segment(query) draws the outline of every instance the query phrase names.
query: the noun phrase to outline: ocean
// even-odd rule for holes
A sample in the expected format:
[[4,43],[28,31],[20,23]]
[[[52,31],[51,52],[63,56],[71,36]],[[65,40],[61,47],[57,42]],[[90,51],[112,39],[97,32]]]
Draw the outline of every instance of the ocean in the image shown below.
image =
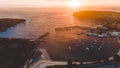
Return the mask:
[[[63,27],[68,26],[76,25],[76,21],[75,21],[73,16],[73,12],[81,10],[85,10],[87,9],[82,9],[82,8],[78,10],[70,8],[10,8],[12,9],[8,8],[10,9],[0,9],[0,18],[21,18],[26,20],[26,22],[22,23],[8,29],[6,29],[8,30],[4,32],[0,32],[0,37],[11,38],[22,38],[29,39],[33,40],[38,38],[40,36],[47,32],[49,32],[53,33],[55,28]],[[108,10],[119,11],[119,8],[106,8],[108,9],[104,8],[97,8],[97,10]],[[94,10],[96,10],[96,8],[91,8]]]
[[[114,55],[119,52],[118,46],[112,45],[115,43],[117,43],[116,39],[110,38],[101,39],[99,38],[89,37],[85,35],[77,35],[81,30],[72,31],[66,32],[60,32],[55,31],[55,28],[65,27],[70,26],[79,25],[73,16],[73,12],[83,10],[87,10],[85,9],[80,9],[78,10],[70,8],[12,8],[10,9],[0,9],[0,18],[21,18],[26,20],[26,22],[24,22],[13,27],[9,28],[4,32],[0,32],[0,37],[11,38],[21,38],[25,39],[34,40],[36,39],[47,32],[51,33],[49,34],[51,35],[40,44],[41,48],[43,46],[47,51],[50,55],[51,59],[59,60],[63,60],[66,59],[68,53],[68,49],[71,44],[74,44],[72,45],[77,46],[78,43],[81,42],[81,46],[84,45],[82,49],[85,49],[91,46],[92,44],[89,43],[96,41],[94,40],[98,40],[98,44],[96,44],[95,49],[95,50],[100,48],[98,47],[101,47],[101,40],[102,40],[106,47],[104,48],[103,46],[103,50],[105,50],[105,54],[109,56]],[[108,10],[117,11],[119,12],[119,8],[112,8],[107,9],[99,9],[100,10],[105,10],[110,11]],[[84,25],[90,24],[85,22],[80,21],[79,23],[86,24]],[[108,42],[108,41],[112,41],[113,42]],[[95,9],[93,9],[93,10],[97,10]],[[85,42],[88,41],[90,42]],[[100,55],[101,57],[101,52]],[[87,44],[85,45],[83,44]],[[94,54],[96,54],[95,52]],[[102,54],[104,54],[103,52]],[[84,55],[86,56],[86,54]],[[84,57],[86,58],[88,57]],[[98,10],[98,7],[97,9]]]
[[11,9],[1,9],[0,12],[0,18],[21,18],[26,20],[26,22],[22,23],[8,29],[6,30],[8,31],[2,32],[0,33],[0,37],[11,38],[20,38],[29,39],[33,40],[38,38],[40,36],[47,32],[54,32],[54,29],[60,27],[68,26],[72,25],[76,25],[74,23],[72,13],[73,15],[73,9],[63,8],[25,8],[27,9],[23,8],[13,8]]

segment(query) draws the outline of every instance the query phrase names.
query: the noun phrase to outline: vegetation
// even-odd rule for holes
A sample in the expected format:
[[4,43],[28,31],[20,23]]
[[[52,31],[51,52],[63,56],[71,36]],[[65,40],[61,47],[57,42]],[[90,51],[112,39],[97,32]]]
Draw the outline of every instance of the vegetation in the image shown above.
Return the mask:
[[67,68],[67,65],[57,65],[53,66],[49,66],[45,68]]
[[[72,67],[70,68],[119,68],[120,66],[119,67],[119,62],[110,62],[106,63],[99,63],[87,64],[82,66],[78,65],[74,65],[76,64],[72,65]],[[55,65],[53,66],[49,66],[45,68],[68,68],[67,65]]]
[[12,39],[4,38],[0,38],[0,68],[23,68],[23,67],[26,63],[27,61],[33,57],[34,51],[36,48],[36,46],[34,42],[24,39]]
[[8,28],[16,25],[22,22],[26,22],[25,21],[24,19],[15,19],[3,18],[4,19],[0,19],[0,31],[4,31]]
[[116,12],[108,11],[78,11],[80,12],[75,12],[73,15],[78,18],[84,20],[88,20],[93,22],[98,25],[103,25],[103,27],[106,27],[110,30],[116,30],[120,31],[120,13]]

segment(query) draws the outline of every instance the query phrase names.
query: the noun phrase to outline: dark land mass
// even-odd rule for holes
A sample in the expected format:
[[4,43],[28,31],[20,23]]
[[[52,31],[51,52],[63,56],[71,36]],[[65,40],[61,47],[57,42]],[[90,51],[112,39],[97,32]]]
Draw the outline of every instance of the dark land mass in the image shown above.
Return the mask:
[[4,19],[0,19],[0,32],[4,31],[11,27],[23,22],[25,22],[25,20],[23,19],[14,19],[6,18],[2,18]]
[[34,54],[34,51],[36,48],[37,47],[35,43],[31,41],[24,39],[12,39],[4,38],[0,38],[0,68],[23,68],[24,66],[27,62],[29,60],[32,58],[33,58]]
[[[74,66],[73,64],[71,68],[119,68],[120,66],[120,62],[109,62],[107,63],[100,63],[90,64],[82,65],[82,66],[74,64]],[[53,66],[49,66],[45,68],[68,68],[68,66],[66,65],[55,65]]]
[[109,29],[110,30],[115,30],[120,31],[120,13],[119,12],[107,11],[78,11],[80,12],[76,12],[72,15],[75,17],[81,20],[88,20],[92,22],[93,23],[98,24],[96,25],[101,25]]

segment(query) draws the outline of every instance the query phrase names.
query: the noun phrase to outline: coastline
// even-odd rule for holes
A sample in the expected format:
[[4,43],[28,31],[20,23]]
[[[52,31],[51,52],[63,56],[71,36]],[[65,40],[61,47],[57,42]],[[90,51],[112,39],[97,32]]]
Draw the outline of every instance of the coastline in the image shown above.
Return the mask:
[[1,18],[0,21],[0,32],[6,31],[7,29],[21,23],[25,22],[25,19],[18,19],[6,18]]

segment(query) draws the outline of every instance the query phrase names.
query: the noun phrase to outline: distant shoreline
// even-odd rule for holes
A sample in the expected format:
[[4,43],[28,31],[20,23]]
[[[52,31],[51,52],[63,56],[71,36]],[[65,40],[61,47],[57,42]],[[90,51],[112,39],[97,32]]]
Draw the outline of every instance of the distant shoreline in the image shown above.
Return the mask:
[[120,31],[120,13],[119,12],[109,11],[97,11],[87,10],[89,11],[85,10],[87,11],[81,11],[75,12],[74,11],[73,16],[81,20],[91,21],[93,23],[97,25],[102,25],[102,26],[107,28],[111,30],[115,30]]

